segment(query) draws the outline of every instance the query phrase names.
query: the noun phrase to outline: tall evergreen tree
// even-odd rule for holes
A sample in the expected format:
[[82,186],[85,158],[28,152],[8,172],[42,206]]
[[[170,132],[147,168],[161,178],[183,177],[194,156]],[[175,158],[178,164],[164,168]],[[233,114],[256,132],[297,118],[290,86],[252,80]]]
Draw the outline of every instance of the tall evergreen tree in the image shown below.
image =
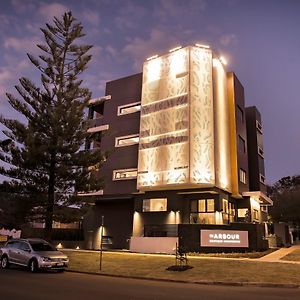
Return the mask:
[[60,18],[54,17],[53,24],[46,24],[46,27],[41,29],[44,36],[44,43],[36,46],[42,51],[38,58],[28,54],[28,58],[37,69],[40,75],[40,83],[36,84],[27,78],[19,78],[19,85],[15,86],[18,93],[17,97],[11,94],[6,94],[10,105],[25,118],[25,122],[0,116],[0,121],[6,128],[3,132],[6,137],[12,141],[9,143],[1,142],[0,159],[9,165],[9,167],[0,167],[0,173],[10,178],[11,189],[26,201],[32,201],[32,213],[43,219],[45,223],[46,237],[50,238],[56,208],[60,209],[73,204],[82,205],[82,197],[76,197],[76,191],[84,191],[99,190],[102,186],[102,181],[98,178],[97,171],[105,159],[103,154],[99,151],[81,151],[83,143],[88,136],[86,129],[85,116],[84,112],[92,93],[86,88],[82,87],[82,80],[80,76],[86,69],[91,57],[88,53],[92,46],[88,45],[78,44],[77,40],[84,36],[82,25],[68,12]]

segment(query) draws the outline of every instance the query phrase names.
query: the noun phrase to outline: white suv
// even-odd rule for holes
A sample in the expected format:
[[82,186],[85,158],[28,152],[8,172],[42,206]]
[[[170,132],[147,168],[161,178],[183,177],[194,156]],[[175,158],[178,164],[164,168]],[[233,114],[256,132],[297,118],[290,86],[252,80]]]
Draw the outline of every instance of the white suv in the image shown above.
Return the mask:
[[35,272],[40,269],[53,269],[57,270],[62,271],[68,266],[69,260],[67,256],[63,253],[54,248],[54,247],[44,240],[40,239],[12,239],[7,242],[4,247],[0,248],[0,259],[2,268],[8,268],[10,264],[18,265],[27,267],[31,272]]

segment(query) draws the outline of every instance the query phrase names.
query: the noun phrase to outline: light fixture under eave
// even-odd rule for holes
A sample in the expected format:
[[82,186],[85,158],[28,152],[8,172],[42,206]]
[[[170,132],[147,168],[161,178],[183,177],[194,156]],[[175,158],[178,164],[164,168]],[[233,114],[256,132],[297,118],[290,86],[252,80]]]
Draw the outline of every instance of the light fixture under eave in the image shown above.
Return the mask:
[[219,59],[223,65],[227,65],[227,61],[226,60],[222,55]]
[[157,53],[156,55],[154,55],[150,57],[149,56],[146,60],[148,61],[154,59],[158,57]]
[[210,46],[209,45],[205,45],[196,43],[195,46],[201,48],[210,49]]
[[178,46],[174,48],[169,50],[170,53],[178,50],[182,48],[182,46]]

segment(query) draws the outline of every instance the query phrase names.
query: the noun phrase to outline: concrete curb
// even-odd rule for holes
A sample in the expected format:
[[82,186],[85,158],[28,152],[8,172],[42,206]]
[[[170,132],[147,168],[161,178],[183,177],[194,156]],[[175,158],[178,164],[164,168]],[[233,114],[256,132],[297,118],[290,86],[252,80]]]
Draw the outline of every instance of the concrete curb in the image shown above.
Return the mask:
[[211,285],[234,286],[254,286],[258,287],[277,288],[287,288],[300,289],[300,285],[294,284],[269,283],[249,282],[240,282],[206,281],[190,281],[170,279],[162,279],[150,277],[129,276],[123,275],[119,275],[100,273],[84,271],[68,270],[66,270],[66,272],[82,274],[95,275],[108,277],[123,278],[131,279],[146,280],[164,282],[184,283],[188,284]]

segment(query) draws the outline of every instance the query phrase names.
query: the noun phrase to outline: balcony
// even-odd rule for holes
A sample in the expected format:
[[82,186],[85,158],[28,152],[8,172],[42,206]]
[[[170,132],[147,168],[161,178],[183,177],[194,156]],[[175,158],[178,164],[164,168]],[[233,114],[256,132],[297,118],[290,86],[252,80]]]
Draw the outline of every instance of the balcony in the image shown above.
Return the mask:
[[92,133],[104,131],[109,129],[109,125],[107,124],[103,124],[103,118],[101,117],[99,118],[91,119],[87,120],[87,127],[88,127],[87,131],[88,133]]
[[89,106],[95,106],[100,104],[103,103],[103,102],[111,99],[111,95],[107,95],[107,96],[100,97],[98,98],[90,99],[88,103]]

